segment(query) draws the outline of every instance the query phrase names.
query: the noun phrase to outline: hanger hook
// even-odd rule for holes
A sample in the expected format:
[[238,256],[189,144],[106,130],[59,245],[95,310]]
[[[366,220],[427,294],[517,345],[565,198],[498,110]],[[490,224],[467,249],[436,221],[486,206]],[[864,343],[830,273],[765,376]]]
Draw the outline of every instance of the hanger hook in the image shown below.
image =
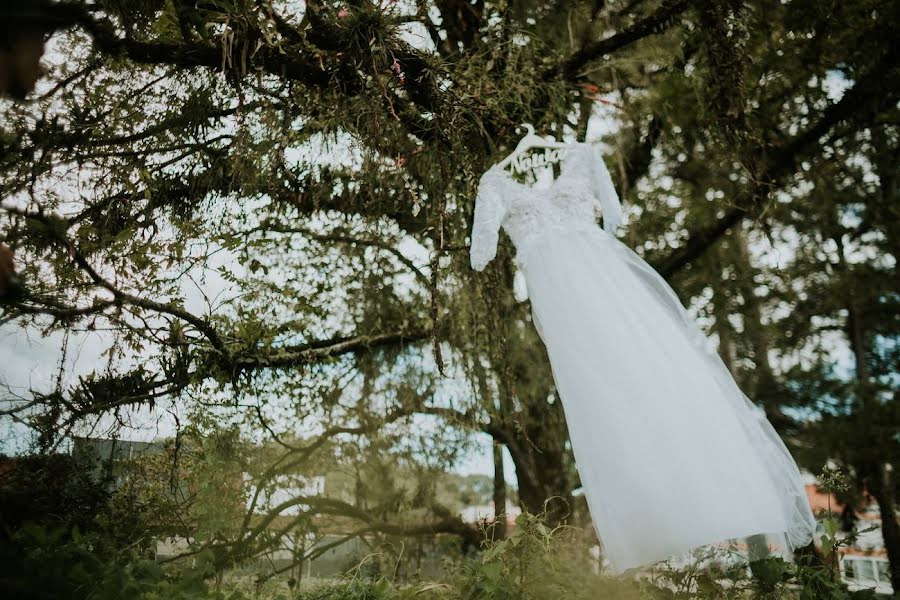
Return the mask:
[[522,126],[521,126],[516,129],[521,130],[523,126],[527,131],[526,130],[527,135],[533,135],[535,134],[535,130],[533,126],[529,123],[523,123]]

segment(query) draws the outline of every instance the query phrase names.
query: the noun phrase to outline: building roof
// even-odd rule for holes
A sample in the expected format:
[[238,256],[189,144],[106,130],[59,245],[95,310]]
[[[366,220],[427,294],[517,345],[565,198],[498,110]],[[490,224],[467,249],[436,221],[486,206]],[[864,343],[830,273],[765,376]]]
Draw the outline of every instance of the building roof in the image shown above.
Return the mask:
[[[807,483],[805,487],[808,500],[814,513],[818,514],[820,510],[830,511],[836,514],[840,514],[844,508],[844,504],[839,501],[834,494],[825,492],[820,489],[816,483]],[[869,497],[869,503],[863,508],[855,511],[859,518],[866,520],[880,520],[880,516],[877,504],[874,500]]]

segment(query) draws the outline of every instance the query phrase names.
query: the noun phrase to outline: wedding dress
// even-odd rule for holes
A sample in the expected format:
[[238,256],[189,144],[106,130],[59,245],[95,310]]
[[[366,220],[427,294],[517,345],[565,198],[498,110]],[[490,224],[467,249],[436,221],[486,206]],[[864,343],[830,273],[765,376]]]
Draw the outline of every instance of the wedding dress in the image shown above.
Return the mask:
[[[619,200],[603,160],[590,144],[580,143],[565,153],[558,176],[547,188],[520,183],[496,164],[482,176],[477,194],[470,250],[471,267],[480,271],[494,258],[501,226],[516,247],[516,263],[524,275],[536,327],[546,347],[558,395],[563,404],[575,461],[595,528],[613,573],[689,554],[693,551],[724,542],[742,544],[747,536],[764,535],[763,551],[756,544],[736,562],[758,558],[769,552],[792,561],[791,550],[811,542],[816,525],[796,463],[763,412],[746,397],[663,277],[612,234],[623,217]],[[603,216],[603,230],[596,224],[596,210]]]

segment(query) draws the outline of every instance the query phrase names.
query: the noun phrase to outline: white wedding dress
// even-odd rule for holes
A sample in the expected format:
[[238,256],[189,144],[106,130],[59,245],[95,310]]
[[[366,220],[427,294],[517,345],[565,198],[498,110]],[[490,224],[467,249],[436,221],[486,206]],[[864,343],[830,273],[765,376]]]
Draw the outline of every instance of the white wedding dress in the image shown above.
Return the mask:
[[[575,460],[596,531],[613,573],[671,558],[686,558],[690,552],[726,542],[744,543],[747,536],[762,534],[770,552],[791,561],[791,550],[811,542],[816,524],[797,465],[761,409],[743,394],[717,353],[707,348],[706,339],[664,279],[612,233],[621,220],[621,205],[604,162],[592,145],[582,143],[567,151],[562,160],[560,174],[548,188],[522,184],[496,165],[483,174],[478,192],[470,248],[472,268],[480,271],[494,258],[501,225],[516,247],[516,262],[525,279],[535,324],[547,349],[558,394],[563,404]],[[736,555],[739,563],[761,557],[751,548]],[[597,226],[595,209],[603,214],[604,230]]]

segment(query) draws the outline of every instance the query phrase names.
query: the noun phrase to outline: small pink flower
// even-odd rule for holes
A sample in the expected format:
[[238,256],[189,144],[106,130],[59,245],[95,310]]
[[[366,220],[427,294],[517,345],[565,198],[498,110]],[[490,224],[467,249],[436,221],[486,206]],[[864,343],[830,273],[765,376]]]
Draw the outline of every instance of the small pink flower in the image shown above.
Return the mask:
[[394,57],[391,65],[391,69],[399,79],[401,84],[405,83],[405,75],[402,71],[401,66],[398,60]]
[[396,159],[396,163],[398,167],[401,167],[405,165],[407,161],[406,157],[401,155]]
[[344,19],[348,17],[349,17],[350,13],[346,8],[343,8],[339,10],[337,14],[338,18]]

